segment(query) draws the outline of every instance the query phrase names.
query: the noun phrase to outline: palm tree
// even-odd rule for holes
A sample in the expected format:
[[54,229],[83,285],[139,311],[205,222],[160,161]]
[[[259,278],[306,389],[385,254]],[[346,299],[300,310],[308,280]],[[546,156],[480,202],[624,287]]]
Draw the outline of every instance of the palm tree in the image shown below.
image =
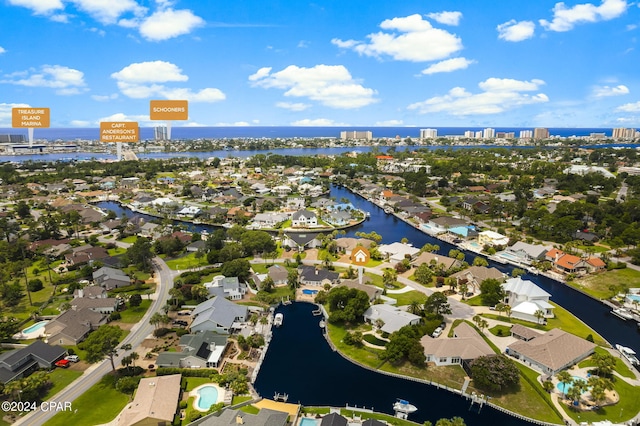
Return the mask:
[[417,315],[421,316],[423,312],[423,310],[422,306],[419,301],[415,300],[413,300],[410,304],[408,308],[408,312]]
[[510,305],[506,304],[504,310],[504,311],[508,318],[510,318],[512,313],[512,309]]
[[542,321],[540,321],[544,318],[545,314],[545,312],[539,309],[535,311],[534,316],[537,318],[538,324],[541,324]]
[[479,324],[482,319],[479,315],[475,315],[472,319],[473,322],[478,326],[479,326]]
[[495,309],[499,314],[500,317],[502,314],[502,312],[504,312],[507,305],[503,303],[498,303],[495,307]]
[[122,358],[121,361],[122,366],[127,368],[131,365],[132,361],[130,356],[126,356]]
[[169,289],[169,294],[171,297],[174,303],[174,306],[176,306],[180,298],[182,298],[183,295],[181,291],[177,288],[173,287],[174,288]]
[[559,382],[563,384],[563,392],[566,397],[566,391],[567,387],[573,383],[573,379],[571,375],[565,370],[563,370],[556,374],[556,378],[557,378]]
[[479,329],[480,327],[481,333],[489,325],[487,321],[485,319],[481,319],[478,324]]
[[135,362],[138,358],[139,360],[139,354],[136,352],[132,352],[129,356],[129,357],[131,361],[135,368]]
[[156,312],[151,316],[149,320],[150,324],[155,325],[153,326],[157,329],[159,324],[163,321],[163,315],[158,312]]

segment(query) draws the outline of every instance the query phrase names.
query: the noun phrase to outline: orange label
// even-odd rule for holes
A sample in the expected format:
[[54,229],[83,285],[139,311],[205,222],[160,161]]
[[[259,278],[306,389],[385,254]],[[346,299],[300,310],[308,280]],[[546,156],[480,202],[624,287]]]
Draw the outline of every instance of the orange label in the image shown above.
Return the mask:
[[150,120],[188,120],[188,100],[150,100]]
[[358,246],[352,251],[351,255],[352,263],[359,266],[363,266],[367,264],[370,258],[370,254],[366,247]]
[[22,107],[17,108],[12,108],[12,127],[17,128],[46,128],[50,127],[50,108]]
[[139,128],[137,122],[100,122],[100,141],[105,142],[118,142],[120,143],[139,142]]

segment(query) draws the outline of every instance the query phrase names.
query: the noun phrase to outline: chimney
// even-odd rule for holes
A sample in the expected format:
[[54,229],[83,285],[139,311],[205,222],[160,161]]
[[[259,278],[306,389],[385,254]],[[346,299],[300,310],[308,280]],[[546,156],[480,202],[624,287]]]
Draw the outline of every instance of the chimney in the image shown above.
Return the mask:
[[236,424],[238,425],[242,425],[244,424],[242,416],[238,415],[236,417]]

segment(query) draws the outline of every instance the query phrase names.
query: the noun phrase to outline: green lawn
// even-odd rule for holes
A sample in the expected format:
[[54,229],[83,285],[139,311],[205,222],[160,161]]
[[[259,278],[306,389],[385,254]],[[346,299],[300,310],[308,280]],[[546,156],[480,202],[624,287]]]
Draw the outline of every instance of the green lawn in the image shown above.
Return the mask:
[[252,399],[252,397],[247,395],[239,395],[241,396],[234,395],[232,401],[232,405],[236,405],[241,403],[244,402],[248,401]]
[[[621,376],[630,378],[634,379],[635,375],[620,358],[615,358],[616,363],[615,367],[615,371],[619,373]],[[578,364],[579,368],[590,367],[595,367],[595,363],[593,361],[591,357],[589,357]],[[595,352],[602,354],[609,354],[609,352],[602,348],[596,346]]]
[[427,295],[421,292],[414,290],[409,291],[409,292],[393,294],[394,293],[387,293],[387,296],[396,299],[398,306],[408,305],[415,301],[419,302],[422,306],[424,304],[427,298]]
[[481,299],[480,295],[479,295],[463,300],[462,302],[470,306],[484,306]]
[[51,387],[43,398],[43,400],[48,400],[71,383],[72,382],[83,374],[81,371],[76,371],[67,369],[55,368],[49,375],[53,386]]
[[[330,340],[338,350],[349,358],[376,369],[381,363],[381,361],[378,357],[379,350],[362,346],[347,345],[342,341],[348,330],[343,327],[328,323],[328,331]],[[364,325],[358,328],[361,331],[365,331],[365,327]]]
[[131,324],[139,322],[146,312],[151,305],[152,301],[144,298],[143,299],[139,307],[129,307],[125,310],[120,312],[121,317],[119,321],[126,323],[131,323]]
[[114,419],[129,401],[129,396],[117,391],[114,386],[114,377],[106,374],[100,382],[93,386],[86,392],[76,399],[72,404],[73,411],[68,411],[60,412],[44,424],[48,426],[65,426],[78,424],[78,419],[82,419],[82,423],[88,425],[93,425],[107,423]]
[[125,243],[132,244],[134,244],[136,241],[138,237],[136,236],[129,236],[119,240]]
[[568,284],[585,292],[598,299],[608,299],[616,295],[623,286],[630,288],[637,287],[640,280],[640,271],[629,268],[618,269],[588,276],[582,279],[568,282]]
[[111,256],[115,256],[120,255],[126,252],[126,249],[121,247],[116,247],[114,248],[108,249],[108,254]]
[[490,332],[496,336],[510,336],[510,326],[501,325],[497,325],[489,329]]
[[190,392],[191,391],[197,387],[202,385],[212,383],[211,379],[207,377],[187,377],[186,380],[186,392]]
[[208,262],[206,256],[203,256],[199,258],[196,258],[196,253],[193,252],[175,259],[168,260],[164,259],[170,269],[175,270],[181,270],[208,265]]
[[258,414],[260,411],[260,409],[252,405],[246,405],[242,407],[241,406],[240,410],[249,414]]

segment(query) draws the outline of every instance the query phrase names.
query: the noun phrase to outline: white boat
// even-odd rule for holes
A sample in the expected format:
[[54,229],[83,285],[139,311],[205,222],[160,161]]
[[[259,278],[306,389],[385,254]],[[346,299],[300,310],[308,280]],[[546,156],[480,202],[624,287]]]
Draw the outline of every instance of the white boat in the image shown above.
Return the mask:
[[640,365],[640,362],[636,356],[635,357],[636,353],[630,348],[626,347],[616,343],[615,347],[621,354],[624,358],[625,358],[633,365]]
[[274,326],[279,327],[283,324],[283,314],[281,313],[277,313],[274,318]]
[[623,308],[616,308],[611,311],[612,314],[624,320],[628,320],[634,318],[632,314],[630,312]]
[[402,399],[398,399],[393,405],[393,407],[394,411],[402,413],[409,414],[414,412],[417,411],[417,407],[411,404],[407,401]]

